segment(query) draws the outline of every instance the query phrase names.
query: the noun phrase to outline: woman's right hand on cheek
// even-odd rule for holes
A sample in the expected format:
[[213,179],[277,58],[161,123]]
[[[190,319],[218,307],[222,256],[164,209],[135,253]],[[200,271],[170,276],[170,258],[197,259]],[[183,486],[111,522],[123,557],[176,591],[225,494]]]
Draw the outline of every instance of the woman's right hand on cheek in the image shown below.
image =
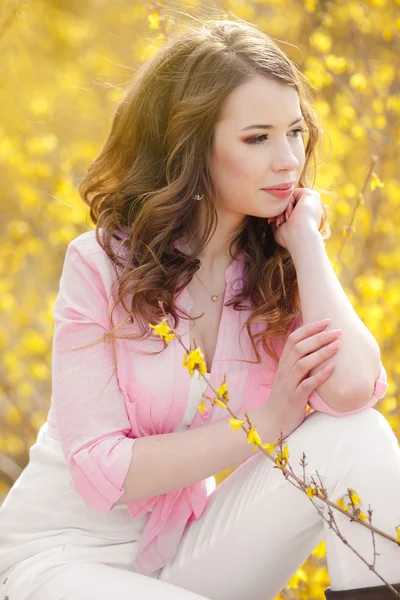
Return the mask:
[[[281,356],[271,391],[267,401],[263,406],[268,414],[267,418],[272,418],[276,421],[278,433],[277,440],[280,436],[280,430],[282,427],[284,438],[291,434],[305,420],[307,402],[311,393],[330,377],[334,370],[334,363],[328,360],[335,355],[339,348],[341,330],[324,331],[330,322],[320,325],[313,322],[298,328],[289,335]],[[325,367],[313,375],[309,376],[310,371],[319,365],[326,362]]]
[[267,220],[269,224],[273,222],[275,222],[278,229],[285,221],[287,221],[288,220],[294,208],[294,201],[295,203],[293,196],[292,196],[284,212],[280,214],[275,217],[271,217],[267,219]]

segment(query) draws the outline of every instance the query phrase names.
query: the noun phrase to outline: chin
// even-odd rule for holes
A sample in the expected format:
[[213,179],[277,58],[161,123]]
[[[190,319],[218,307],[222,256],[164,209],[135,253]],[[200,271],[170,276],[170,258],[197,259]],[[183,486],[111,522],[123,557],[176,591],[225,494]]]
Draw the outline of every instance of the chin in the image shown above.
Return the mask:
[[255,216],[257,216],[261,218],[272,218],[276,217],[281,214],[286,210],[286,204],[281,201],[277,206],[271,207],[265,207],[265,209],[258,212],[260,213]]

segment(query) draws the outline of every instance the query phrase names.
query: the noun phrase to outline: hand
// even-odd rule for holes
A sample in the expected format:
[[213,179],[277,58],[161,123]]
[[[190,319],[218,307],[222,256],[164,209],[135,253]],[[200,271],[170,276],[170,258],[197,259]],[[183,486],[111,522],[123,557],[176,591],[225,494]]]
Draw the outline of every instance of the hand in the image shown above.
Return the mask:
[[277,440],[280,435],[280,429],[283,428],[283,437],[287,436],[300,426],[306,416],[306,409],[308,398],[312,392],[331,376],[334,369],[334,363],[330,362],[322,369],[312,376],[308,377],[310,371],[336,354],[338,349],[328,345],[336,341],[340,335],[341,330],[324,331],[329,322],[321,326],[311,323],[301,326],[290,334],[284,347],[274,379],[270,395],[263,406],[268,414],[268,418],[275,420],[277,427]]
[[290,244],[290,239],[294,232],[305,228],[310,224],[318,230],[320,226],[322,217],[322,202],[319,192],[306,188],[296,188],[294,191],[284,212],[277,216],[268,219],[268,223],[272,223],[272,229],[275,239],[279,245],[287,249]]

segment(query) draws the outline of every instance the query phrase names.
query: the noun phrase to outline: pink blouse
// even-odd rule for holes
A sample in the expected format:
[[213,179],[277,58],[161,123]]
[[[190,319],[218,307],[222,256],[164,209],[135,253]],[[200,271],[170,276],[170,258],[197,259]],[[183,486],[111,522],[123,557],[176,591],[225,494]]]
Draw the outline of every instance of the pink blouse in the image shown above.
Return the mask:
[[[133,444],[138,437],[174,432],[180,425],[187,405],[190,383],[189,373],[182,365],[184,350],[175,339],[160,354],[148,355],[141,352],[162,350],[163,342],[154,336],[146,341],[117,340],[117,372],[113,374],[114,368],[111,343],[100,343],[84,350],[72,351],[97,339],[109,330],[108,312],[116,293],[110,289],[116,277],[112,263],[97,241],[94,229],[80,235],[70,242],[67,249],[54,310],[54,334],[52,352],[52,396],[48,417],[49,433],[59,439],[71,476],[71,484],[90,508],[103,514],[109,513],[124,492],[123,484],[131,462]],[[210,378],[212,385],[218,388],[226,372],[230,397],[230,407],[237,414],[267,401],[278,365],[260,348],[262,362],[258,365],[243,363],[237,359],[256,359],[246,329],[240,330],[252,310],[248,304],[248,309],[240,312],[224,305]],[[132,518],[139,518],[151,510],[140,541],[139,554],[134,563],[137,572],[149,574],[172,561],[187,524],[200,518],[207,504],[207,494],[205,480],[181,489],[142,500],[126,503]],[[337,416],[351,414],[372,406],[385,395],[388,386],[385,369],[382,364],[370,401],[362,408],[339,413],[331,409],[314,390],[307,403],[315,410]],[[225,270],[226,290],[224,304],[237,293],[244,281],[244,260],[240,254]],[[210,405],[203,413],[197,412],[189,429],[227,418],[225,408]],[[177,304],[189,313],[193,304],[186,288],[176,297]],[[188,349],[190,322],[182,319],[177,329]],[[279,357],[291,330],[302,325],[299,317],[285,337],[273,341]],[[120,305],[114,314],[114,324],[125,318]],[[123,334],[135,331],[133,324],[123,328]]]

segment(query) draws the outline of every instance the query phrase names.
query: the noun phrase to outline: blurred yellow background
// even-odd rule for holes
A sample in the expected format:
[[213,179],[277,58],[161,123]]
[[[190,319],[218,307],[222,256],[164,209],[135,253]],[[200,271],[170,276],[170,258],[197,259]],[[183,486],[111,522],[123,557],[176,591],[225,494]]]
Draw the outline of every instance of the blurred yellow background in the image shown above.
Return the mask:
[[[331,211],[331,237],[326,243],[327,251],[344,288],[355,309],[377,340],[390,385],[385,398],[376,404],[400,439],[399,383],[400,379],[400,183],[398,158],[400,134],[400,18],[400,0],[367,0],[363,3],[308,0],[241,0],[160,2],[123,0],[41,0],[31,1],[4,0],[0,8],[0,54],[1,58],[0,119],[0,231],[0,504],[27,462],[39,428],[46,419],[51,391],[51,351],[53,328],[53,309],[66,248],[71,240],[91,227],[87,210],[76,189],[91,160],[97,155],[106,136],[116,103],[137,67],[160,49],[173,31],[184,30],[187,22],[220,14],[236,16],[255,24],[272,37],[298,66],[314,87],[315,105],[322,129],[315,184]],[[319,545],[277,598],[323,599],[328,582],[324,543]],[[217,485],[230,471],[216,475]]]

